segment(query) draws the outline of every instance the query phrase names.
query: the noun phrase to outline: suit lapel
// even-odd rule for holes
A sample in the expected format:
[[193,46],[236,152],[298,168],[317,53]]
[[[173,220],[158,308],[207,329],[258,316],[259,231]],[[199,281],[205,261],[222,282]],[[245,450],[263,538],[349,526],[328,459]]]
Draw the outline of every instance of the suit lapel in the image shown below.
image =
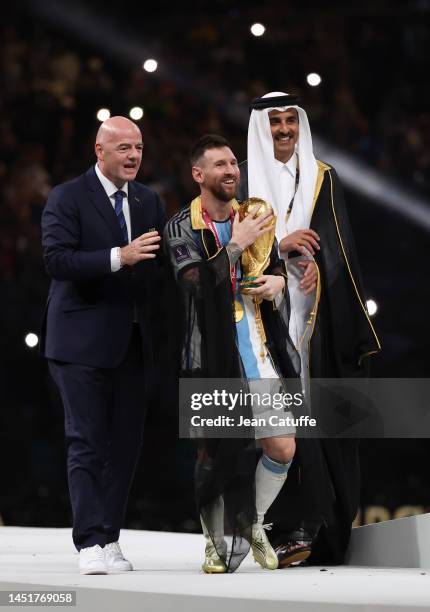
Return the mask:
[[94,167],[92,167],[86,172],[85,177],[88,187],[90,199],[112,232],[116,242],[119,246],[123,246],[126,244],[116,214],[109,198],[108,197],[95,172]]
[[130,214],[131,230],[132,240],[149,230],[149,228],[145,227],[146,221],[145,207],[142,196],[138,192],[133,182],[128,182],[128,199]]

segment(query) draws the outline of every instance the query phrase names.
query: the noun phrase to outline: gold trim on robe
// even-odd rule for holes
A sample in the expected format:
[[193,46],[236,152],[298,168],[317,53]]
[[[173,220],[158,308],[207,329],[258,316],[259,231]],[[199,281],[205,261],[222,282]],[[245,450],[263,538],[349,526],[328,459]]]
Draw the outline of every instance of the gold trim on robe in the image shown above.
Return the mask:
[[324,175],[326,171],[331,169],[331,166],[319,160],[315,160],[317,161],[318,170],[316,184],[314,193],[312,209],[311,218],[321,189],[324,178]]
[[[312,260],[317,270],[317,285],[314,304],[311,311],[310,311],[306,329],[302,337],[299,341],[299,348],[307,333],[310,325],[311,326],[311,330],[308,342],[308,352],[310,349],[310,344],[313,334],[320,301],[321,291],[321,277],[319,269],[315,259]],[[324,173],[332,168],[320,160],[316,160],[318,168],[317,178],[314,192],[311,219],[315,208],[318,197],[320,193],[324,178]]]
[[[190,209],[191,225],[193,230],[208,229],[203,219],[202,213],[201,202],[201,196],[197,196],[190,204]],[[239,210],[240,206],[236,199],[232,199],[231,202],[234,211],[236,212]]]
[[[360,356],[358,363],[360,365],[363,358],[378,353],[381,349],[381,345],[369,317],[366,309],[362,301],[349,265],[339,228],[333,200],[333,184],[329,165],[317,159],[318,173],[313,201],[312,216],[314,211],[323,182],[325,172],[328,171],[331,189],[331,204],[337,233],[339,241],[351,281],[352,281],[355,292],[361,307],[366,317],[377,344],[377,350],[370,351]],[[313,324],[312,331],[309,338],[308,345],[309,351],[319,305],[321,290],[320,272],[315,261],[314,262],[317,268],[318,276],[315,302],[309,318],[308,324]]]
[[331,186],[331,204],[337,232],[340,244],[350,278],[353,284],[355,292],[359,301],[361,307],[365,315],[372,332],[378,348],[375,350],[367,352],[361,355],[358,362],[360,365],[363,358],[372,354],[378,353],[381,349],[381,345],[371,322],[366,308],[363,303],[358,290],[356,283],[352,274],[347,256],[344,248],[343,243],[338,224],[334,205],[333,196],[333,184],[331,174],[329,171],[330,184]]

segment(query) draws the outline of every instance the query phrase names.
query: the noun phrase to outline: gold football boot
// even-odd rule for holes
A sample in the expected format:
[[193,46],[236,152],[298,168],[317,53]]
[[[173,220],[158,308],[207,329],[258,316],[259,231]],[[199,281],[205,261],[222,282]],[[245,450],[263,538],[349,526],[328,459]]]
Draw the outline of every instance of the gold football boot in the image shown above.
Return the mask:
[[252,541],[251,545],[254,559],[262,568],[273,570],[278,569],[278,558],[267,537],[264,529],[272,527],[269,525],[263,525],[259,523],[255,523],[252,527]]
[[[227,569],[224,561],[220,558],[214,545],[210,538],[206,538],[205,556],[205,560],[202,566],[203,571],[208,574],[217,574],[226,573]],[[221,544],[226,547],[225,541]]]

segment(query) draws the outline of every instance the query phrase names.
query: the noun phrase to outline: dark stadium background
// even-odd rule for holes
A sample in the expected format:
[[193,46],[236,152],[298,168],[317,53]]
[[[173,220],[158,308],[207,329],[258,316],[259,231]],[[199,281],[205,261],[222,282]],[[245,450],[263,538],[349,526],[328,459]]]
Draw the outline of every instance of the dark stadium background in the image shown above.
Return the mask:
[[[38,333],[49,282],[43,268],[40,243],[40,215],[50,187],[84,171],[93,161],[93,141],[98,125],[97,110],[107,106],[113,114],[127,114],[132,106],[143,107],[144,158],[139,179],[159,192],[169,216],[197,194],[189,173],[188,150],[194,139],[209,131],[226,135],[240,160],[246,155],[247,101],[272,89],[299,93],[309,116],[314,136],[331,151],[350,159],[361,186],[346,189],[348,206],[359,253],[367,295],[379,304],[374,320],[384,352],[373,361],[374,377],[425,377],[429,375],[429,319],[428,242],[430,211],[430,117],[427,81],[430,67],[430,0],[353,2],[274,1],[246,2],[237,1],[129,3],[48,1],[15,1],[3,13],[0,28],[0,289],[0,395],[0,517],[5,525],[64,526],[71,524],[66,480],[61,405],[36,346],[30,349],[23,340],[28,332]],[[189,442],[176,439],[177,416],[171,387],[165,385],[150,410],[143,452],[129,504],[127,528],[198,531],[193,502],[192,479],[194,452]],[[430,502],[430,448],[428,440],[364,440],[362,444],[362,500],[359,521],[366,522],[428,510]],[[375,171],[386,197],[370,198],[362,189],[370,179],[362,168]],[[158,60],[158,70],[150,74],[142,70],[142,62],[150,57]],[[309,87],[305,76],[312,71],[322,75],[319,87]],[[258,39],[248,29],[257,21],[264,24],[267,32]],[[426,223],[411,219],[411,207],[417,201]]]

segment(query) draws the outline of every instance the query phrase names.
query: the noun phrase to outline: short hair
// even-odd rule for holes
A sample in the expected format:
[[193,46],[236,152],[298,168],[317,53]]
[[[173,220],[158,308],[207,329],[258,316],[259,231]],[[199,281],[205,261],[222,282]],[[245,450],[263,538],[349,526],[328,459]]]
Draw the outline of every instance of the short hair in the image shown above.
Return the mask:
[[208,150],[216,148],[227,147],[231,148],[229,142],[223,137],[219,135],[215,134],[206,134],[197,140],[192,147],[190,153],[190,161],[193,166],[204,154]]

